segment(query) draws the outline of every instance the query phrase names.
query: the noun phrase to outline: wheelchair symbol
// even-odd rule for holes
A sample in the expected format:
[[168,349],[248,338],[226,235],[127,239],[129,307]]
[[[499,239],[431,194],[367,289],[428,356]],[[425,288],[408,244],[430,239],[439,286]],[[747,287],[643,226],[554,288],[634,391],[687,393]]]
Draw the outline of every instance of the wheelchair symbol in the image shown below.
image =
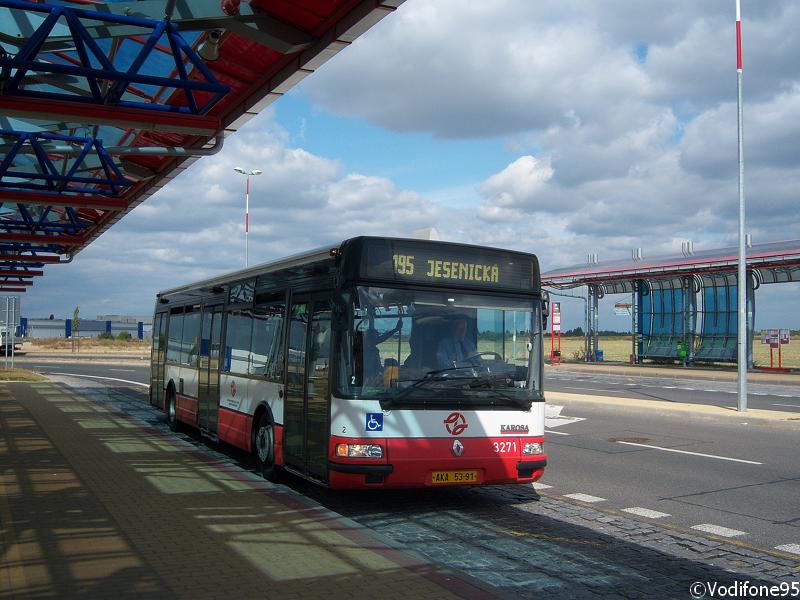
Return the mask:
[[368,413],[366,417],[366,430],[371,432],[374,431],[382,431],[383,427],[383,413]]

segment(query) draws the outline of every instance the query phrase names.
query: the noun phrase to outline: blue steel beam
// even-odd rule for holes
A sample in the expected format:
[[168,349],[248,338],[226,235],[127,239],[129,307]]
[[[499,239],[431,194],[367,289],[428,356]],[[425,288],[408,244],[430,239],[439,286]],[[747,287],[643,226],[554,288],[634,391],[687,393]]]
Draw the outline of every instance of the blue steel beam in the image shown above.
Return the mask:
[[[0,7],[47,15],[14,56],[0,55],[0,67],[10,73],[3,90],[4,95],[63,100],[130,107],[152,111],[166,111],[193,114],[204,114],[230,90],[228,86],[221,84],[194,50],[179,33],[176,25],[169,20],[160,21],[139,17],[103,13],[59,5],[36,4],[22,0],[0,0]],[[103,23],[128,25],[151,31],[148,38],[127,68],[116,66],[100,47],[83,22],[88,20]],[[83,78],[88,84],[88,95],[66,93],[62,91],[28,89],[23,80],[32,73],[48,73]],[[186,99],[187,106],[125,100],[121,97],[132,84],[162,87],[182,91]],[[141,72],[155,48],[164,36],[168,40],[177,77],[148,75]],[[58,23],[63,20],[67,23],[77,65],[46,52],[44,45]],[[208,93],[208,99],[202,103],[197,102],[197,92]],[[187,63],[195,67],[190,73],[186,68]],[[107,87],[104,82],[113,82]]]
[[[124,177],[104,148],[100,139],[53,134],[0,130],[0,138],[13,140],[10,149],[0,163],[0,187],[5,189],[79,193],[84,194],[102,194],[108,196],[118,196],[123,189],[132,185]],[[66,173],[61,174],[47,152],[46,147],[47,142],[60,142],[70,144],[79,148],[78,156],[74,159]],[[81,176],[77,174],[85,159],[90,153],[99,160],[99,174],[92,176]],[[26,167],[15,165],[15,160],[26,156],[23,150],[32,150],[34,159],[29,159],[32,165]]]
[[[231,31],[283,54],[290,54],[304,50],[318,41],[307,33],[245,3],[238,4],[235,14],[222,10],[220,0],[191,0],[191,2],[179,2],[174,5],[170,21],[178,26],[181,31],[203,31],[218,30]],[[82,10],[160,20],[164,17],[166,0],[138,0],[134,2],[109,2],[86,5]],[[140,27],[110,23],[86,24],[87,29],[96,39],[124,37],[141,34]],[[63,48],[70,39],[69,32],[64,27],[56,27],[44,46],[46,50]],[[19,46],[19,39],[10,31],[0,31],[0,41]],[[32,30],[35,26],[29,20],[16,28]]]

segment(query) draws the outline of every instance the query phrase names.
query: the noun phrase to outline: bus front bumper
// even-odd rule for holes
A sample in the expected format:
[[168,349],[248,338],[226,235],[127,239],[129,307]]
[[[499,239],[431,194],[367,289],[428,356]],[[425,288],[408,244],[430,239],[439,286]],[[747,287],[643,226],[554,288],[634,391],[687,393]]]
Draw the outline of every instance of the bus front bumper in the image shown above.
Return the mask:
[[524,456],[519,451],[500,454],[494,451],[498,444],[506,444],[509,448],[516,441],[516,449],[522,448],[526,442],[543,442],[543,437],[523,437],[510,439],[505,438],[459,438],[465,449],[459,457],[454,455],[452,438],[426,439],[399,439],[369,440],[373,442],[381,442],[386,450],[384,457],[378,460],[350,460],[332,456],[329,460],[329,486],[335,489],[436,487],[454,485],[489,485],[534,482],[541,477],[547,464],[547,454]]

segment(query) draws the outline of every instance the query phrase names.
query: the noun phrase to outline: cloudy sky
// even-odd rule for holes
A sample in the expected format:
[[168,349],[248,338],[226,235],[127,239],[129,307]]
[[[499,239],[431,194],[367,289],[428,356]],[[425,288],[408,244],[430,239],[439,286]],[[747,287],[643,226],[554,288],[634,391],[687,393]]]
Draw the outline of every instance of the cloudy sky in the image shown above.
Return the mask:
[[[583,261],[589,251],[603,259],[629,256],[632,247],[642,246],[645,256],[680,251],[681,241],[691,239],[699,249],[737,243],[736,94],[734,0],[675,0],[664,2],[633,0],[558,0],[516,1],[410,0],[231,138],[219,155],[201,160],[117,224],[67,266],[50,268],[23,301],[23,314],[67,316],[77,304],[86,319],[100,313],[148,314],[157,290],[244,266],[243,178],[232,171],[236,165],[265,171],[252,181],[250,251],[252,264],[360,234],[404,235],[423,227],[435,226],[444,239],[520,249],[538,254],[544,271]],[[800,4],[794,0],[743,0],[746,187],[749,231],[756,242],[800,238],[800,35]],[[800,326],[798,285],[763,287],[758,296],[758,326]],[[613,298],[603,309],[602,327],[624,328],[627,324],[612,315]],[[581,324],[579,305],[566,305],[565,326]]]

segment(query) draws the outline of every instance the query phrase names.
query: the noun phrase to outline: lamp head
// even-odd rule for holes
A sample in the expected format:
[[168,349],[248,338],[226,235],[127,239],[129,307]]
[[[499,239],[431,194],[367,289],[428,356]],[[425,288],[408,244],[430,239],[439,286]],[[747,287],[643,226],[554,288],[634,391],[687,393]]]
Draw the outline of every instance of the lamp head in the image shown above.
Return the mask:
[[234,171],[235,171],[241,174],[247,174],[247,173],[243,168],[239,167],[234,167]]
[[200,57],[207,62],[212,62],[218,60],[220,55],[219,50],[220,40],[225,30],[216,29],[207,32],[205,41],[202,43],[197,52]]
[[251,171],[251,173],[250,174],[255,176],[256,175],[260,175],[264,172],[261,170],[256,169],[256,170]]

